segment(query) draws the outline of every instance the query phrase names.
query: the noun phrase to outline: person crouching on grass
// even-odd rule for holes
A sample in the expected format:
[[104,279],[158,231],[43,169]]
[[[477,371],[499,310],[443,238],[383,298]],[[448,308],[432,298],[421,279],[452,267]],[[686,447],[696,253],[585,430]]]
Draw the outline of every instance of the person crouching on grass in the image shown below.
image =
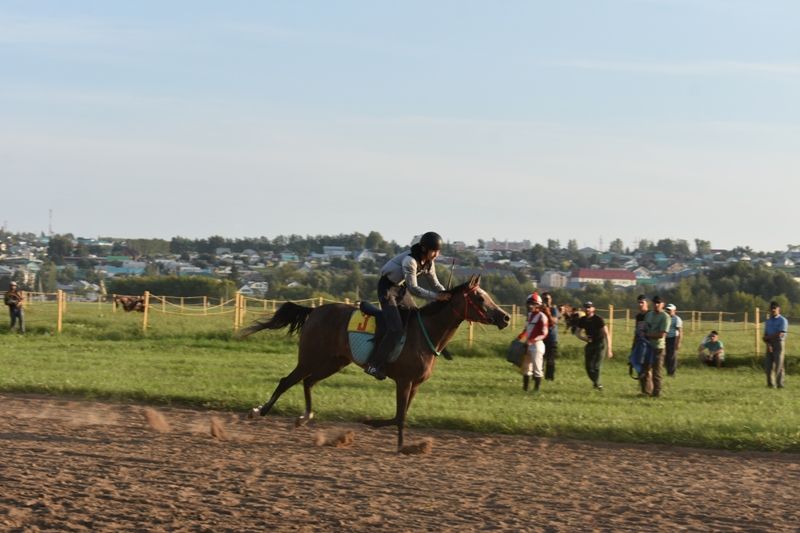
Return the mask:
[[525,328],[519,335],[517,339],[528,344],[528,350],[522,361],[521,368],[523,375],[523,390],[528,391],[531,375],[534,380],[534,392],[539,391],[543,375],[543,365],[545,350],[544,339],[548,336],[550,322],[549,309],[542,305],[542,299],[539,294],[534,292],[528,297],[526,302],[528,309],[527,322]]
[[722,341],[719,338],[718,331],[711,331],[699,346],[698,353],[699,361],[709,366],[715,366],[720,369],[725,358],[724,346]]

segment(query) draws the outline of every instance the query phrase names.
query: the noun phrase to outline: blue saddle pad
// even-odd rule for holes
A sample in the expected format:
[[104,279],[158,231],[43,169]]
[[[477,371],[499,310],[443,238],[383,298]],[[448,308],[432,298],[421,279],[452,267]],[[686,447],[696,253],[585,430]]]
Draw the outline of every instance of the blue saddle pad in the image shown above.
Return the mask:
[[[353,311],[347,329],[352,359],[357,364],[362,365],[366,364],[374,348],[374,341],[376,326],[376,316],[366,314],[357,309]],[[405,341],[405,335],[403,335],[396,350],[389,357],[388,362],[394,362],[399,356]]]

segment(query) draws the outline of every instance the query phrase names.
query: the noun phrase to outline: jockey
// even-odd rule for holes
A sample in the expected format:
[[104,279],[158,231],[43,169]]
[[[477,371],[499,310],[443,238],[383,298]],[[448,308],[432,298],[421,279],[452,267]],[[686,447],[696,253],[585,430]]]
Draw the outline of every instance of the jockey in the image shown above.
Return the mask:
[[[439,256],[442,246],[442,237],[434,232],[427,232],[412,241],[411,249],[407,250],[387,261],[381,269],[377,290],[386,328],[385,334],[379,345],[375,349],[364,371],[380,381],[386,377],[383,367],[390,356],[397,348],[403,334],[403,327],[399,306],[414,309],[415,305],[409,294],[428,300],[447,301],[451,296],[438,280],[435,270],[435,259]],[[429,290],[419,286],[416,279],[421,276],[425,276],[434,290]]]

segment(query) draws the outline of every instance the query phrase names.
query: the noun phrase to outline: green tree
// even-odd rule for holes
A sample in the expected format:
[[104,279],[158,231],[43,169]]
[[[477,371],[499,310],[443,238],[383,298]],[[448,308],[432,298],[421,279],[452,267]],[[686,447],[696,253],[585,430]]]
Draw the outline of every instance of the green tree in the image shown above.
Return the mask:
[[707,240],[703,240],[695,238],[694,240],[696,249],[696,254],[698,257],[702,257],[711,253],[711,243]]
[[72,239],[65,236],[57,235],[51,237],[48,246],[47,255],[55,263],[59,265],[63,264],[63,258],[71,256],[73,247]]
[[40,287],[43,292],[51,293],[57,291],[57,268],[55,263],[50,260],[45,260],[42,265],[37,275],[37,279],[36,284],[38,289]]
[[617,239],[612,240],[609,246],[609,252],[622,255],[624,252],[624,246],[623,241],[619,238],[615,238]]

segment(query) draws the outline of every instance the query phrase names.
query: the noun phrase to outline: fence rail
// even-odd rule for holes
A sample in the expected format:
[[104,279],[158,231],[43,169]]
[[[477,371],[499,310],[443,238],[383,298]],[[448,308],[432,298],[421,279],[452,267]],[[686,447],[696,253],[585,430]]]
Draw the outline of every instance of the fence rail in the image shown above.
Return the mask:
[[[233,298],[214,298],[206,296],[187,297],[183,296],[153,295],[147,291],[142,295],[110,295],[94,301],[83,301],[60,290],[54,293],[34,292],[24,293],[26,307],[56,304],[55,330],[62,334],[65,315],[71,305],[96,305],[100,310],[110,306],[115,314],[118,310],[118,297],[143,298],[141,330],[147,331],[152,312],[166,316],[207,317],[231,316],[233,330],[237,331],[243,326],[249,315],[257,313],[274,313],[285,300],[255,298],[237,292]],[[678,314],[683,318],[684,332],[694,332],[713,329],[719,332],[753,332],[755,353],[760,355],[762,314],[758,307],[751,312],[736,313],[719,311],[705,311],[685,310]],[[611,306],[605,309],[597,309],[598,314],[605,319],[612,335],[621,328],[626,333],[633,332],[636,309],[616,309]],[[510,314],[510,327],[514,331],[526,320],[525,307],[514,304],[498,306]],[[349,299],[333,300],[316,297],[300,300],[292,300],[296,303],[316,307],[329,303],[340,303],[354,305]],[[468,342],[471,347],[474,339],[475,331],[473,323],[469,323]]]

